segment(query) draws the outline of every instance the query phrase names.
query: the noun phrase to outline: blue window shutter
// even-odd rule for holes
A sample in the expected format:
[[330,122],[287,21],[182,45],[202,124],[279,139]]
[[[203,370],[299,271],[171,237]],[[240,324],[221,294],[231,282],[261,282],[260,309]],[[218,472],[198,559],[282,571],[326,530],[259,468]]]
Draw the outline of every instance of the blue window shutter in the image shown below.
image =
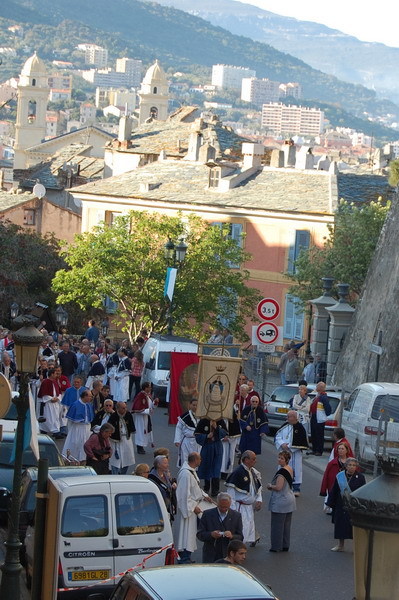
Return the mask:
[[239,223],[233,223],[231,224],[230,225],[230,236],[232,240],[236,241],[236,242],[238,246],[242,247],[243,243],[242,232],[243,234],[243,225]]
[[295,306],[292,300],[292,296],[287,294],[285,298],[285,302],[284,325],[284,338],[288,338],[293,339],[294,333],[295,310]]
[[[233,223],[231,224],[230,225],[230,238],[236,242],[237,246],[242,247],[243,243],[242,233],[243,231],[243,225],[238,223]],[[235,264],[229,261],[229,264],[230,268],[240,269],[240,264]]]
[[295,273],[295,262],[298,258],[301,250],[304,249],[308,249],[310,244],[310,232],[306,230],[296,230],[295,235],[292,240],[288,253],[288,259],[287,272],[292,274]]
[[[303,338],[304,315],[303,309],[301,312],[298,312],[298,306],[299,305],[295,304],[295,310],[296,308],[295,317],[294,336],[292,337],[296,340],[302,340]],[[299,299],[295,298],[294,297],[294,301]]]
[[310,240],[310,235],[309,231],[305,230],[298,230],[296,231],[295,242],[295,260],[299,257],[300,251],[303,249],[307,249],[309,248]]
[[110,296],[105,296],[104,300],[104,304],[105,310],[107,314],[115,314],[117,310],[118,306],[118,303],[111,300]]

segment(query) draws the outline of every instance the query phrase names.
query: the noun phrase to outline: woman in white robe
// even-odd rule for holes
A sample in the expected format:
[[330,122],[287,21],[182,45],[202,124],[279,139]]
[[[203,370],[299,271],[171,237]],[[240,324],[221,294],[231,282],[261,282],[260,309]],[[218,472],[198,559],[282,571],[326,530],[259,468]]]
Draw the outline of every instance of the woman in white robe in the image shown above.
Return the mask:
[[113,400],[116,402],[127,402],[129,399],[129,377],[131,369],[131,362],[127,356],[127,350],[124,348],[120,348],[118,352],[119,359],[119,363],[116,369]]
[[136,430],[135,439],[138,454],[145,454],[144,448],[149,445],[153,445],[153,435],[151,417],[154,409],[158,404],[158,399],[152,400],[151,393],[151,384],[145,381],[142,385],[142,390],[134,399],[132,407],[132,411]]

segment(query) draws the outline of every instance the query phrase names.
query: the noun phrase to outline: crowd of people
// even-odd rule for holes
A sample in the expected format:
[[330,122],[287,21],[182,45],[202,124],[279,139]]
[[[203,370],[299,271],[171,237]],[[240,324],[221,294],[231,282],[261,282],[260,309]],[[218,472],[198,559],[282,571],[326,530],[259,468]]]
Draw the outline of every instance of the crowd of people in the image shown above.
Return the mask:
[[[331,411],[324,381],[317,381],[315,399],[308,398],[306,380],[300,381],[285,423],[277,432],[275,438],[277,470],[271,482],[263,487],[261,472],[254,467],[262,449],[262,440],[269,432],[267,418],[253,380],[240,373],[237,383],[231,418],[216,421],[196,416],[197,400],[192,398],[185,413],[180,416],[174,432],[174,443],[178,450],[177,477],[171,476],[168,448],[154,448],[153,415],[159,400],[153,397],[150,383],[141,380],[144,367],[142,349],[148,334],[144,329],[133,345],[126,340],[117,348],[101,336],[95,322],[91,321],[83,339],[58,339],[46,334],[40,347],[37,375],[31,382],[40,431],[63,441],[63,454],[75,463],[89,465],[99,474],[134,474],[151,479],[160,491],[171,520],[175,522],[175,543],[182,563],[189,563],[199,541],[203,542],[202,562],[244,563],[248,545],[255,546],[261,538],[255,527],[255,515],[263,507],[263,492],[270,491],[268,508],[271,514],[270,552],[289,552],[292,516],[301,490],[303,451],[309,451],[308,439],[311,434],[314,455],[321,455],[324,448],[324,422]],[[343,552],[345,539],[351,538],[351,524],[342,501],[343,494],[365,484],[342,428],[335,429],[335,442],[319,493],[326,498],[324,510],[332,513],[338,544],[331,550]],[[1,371],[14,387],[18,377],[11,334],[4,331],[0,346],[2,353]],[[295,374],[296,348],[288,348],[285,356],[284,381],[298,380]],[[153,453],[152,464],[136,463],[136,455],[148,455],[150,447]],[[309,359],[305,371],[309,375],[314,364]]]

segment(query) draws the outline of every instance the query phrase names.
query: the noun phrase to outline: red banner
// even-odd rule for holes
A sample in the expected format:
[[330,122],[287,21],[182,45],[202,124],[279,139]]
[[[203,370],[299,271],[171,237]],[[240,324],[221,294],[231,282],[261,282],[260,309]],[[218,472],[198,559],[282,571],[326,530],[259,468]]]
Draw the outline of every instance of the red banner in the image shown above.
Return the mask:
[[171,352],[171,358],[170,381],[170,395],[169,418],[169,424],[176,425],[178,417],[188,410],[188,403],[190,399],[198,397],[197,383],[198,379],[198,365],[199,359],[198,355],[194,353],[178,352]]

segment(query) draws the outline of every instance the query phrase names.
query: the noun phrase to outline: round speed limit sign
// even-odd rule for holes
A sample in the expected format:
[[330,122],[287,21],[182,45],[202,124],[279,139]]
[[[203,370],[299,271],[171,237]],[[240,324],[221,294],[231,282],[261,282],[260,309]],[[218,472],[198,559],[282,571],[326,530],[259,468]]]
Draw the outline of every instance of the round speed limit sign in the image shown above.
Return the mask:
[[263,298],[259,303],[257,307],[257,312],[259,317],[263,320],[273,320],[277,318],[280,312],[280,308],[279,304],[275,299],[271,298]]

